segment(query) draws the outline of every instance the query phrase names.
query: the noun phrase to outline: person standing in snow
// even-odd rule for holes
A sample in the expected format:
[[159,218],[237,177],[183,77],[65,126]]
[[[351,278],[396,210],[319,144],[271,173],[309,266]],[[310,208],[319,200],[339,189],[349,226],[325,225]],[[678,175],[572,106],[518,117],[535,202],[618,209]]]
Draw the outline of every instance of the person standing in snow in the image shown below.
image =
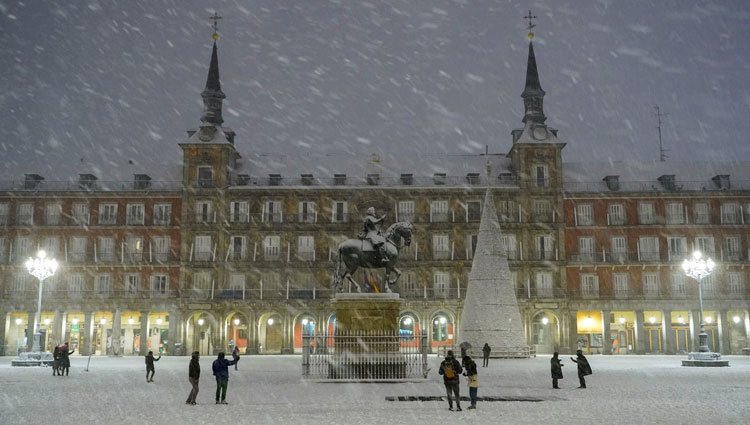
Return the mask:
[[53,361],[52,365],[53,371],[53,376],[58,376],[56,375],[63,376],[60,372],[61,364],[61,353],[60,346],[55,346],[53,352]]
[[69,376],[70,362],[69,355],[73,354],[76,350],[68,351],[69,345],[66,341],[61,348],[60,353],[60,364],[62,369],[59,372],[61,377],[64,370],[65,376]]
[[213,361],[212,368],[213,374],[216,378],[217,386],[215,398],[216,404],[229,404],[225,401],[228,384],[228,378],[229,376],[228,367],[236,363],[235,359],[231,361],[225,359],[225,352],[220,352],[216,360]]
[[478,393],[479,383],[477,366],[474,360],[468,355],[464,357],[463,362],[465,369],[464,375],[467,376],[468,380],[469,392],[471,404],[467,409],[476,409],[476,404],[478,397]]
[[453,411],[453,394],[455,397],[457,411],[461,411],[460,400],[459,377],[463,370],[461,365],[456,359],[452,350],[449,350],[440,366],[439,374],[443,375],[444,385],[446,389],[448,400],[449,410]]
[[240,355],[240,351],[238,347],[238,346],[235,345],[233,350],[231,354],[234,361],[235,370],[238,370],[237,365],[238,361],[239,363]]
[[485,343],[482,349],[483,353],[483,367],[488,367],[490,352],[491,354],[491,348],[488,343]]
[[195,350],[192,354],[191,359],[189,365],[189,381],[192,387],[191,391],[187,400],[185,404],[193,405],[197,404],[196,402],[196,398],[199,391],[200,366],[199,359],[199,352]]
[[573,362],[577,363],[579,381],[580,385],[578,388],[586,389],[585,375],[592,375],[592,370],[585,356],[583,355],[582,350],[578,349],[576,353],[577,355],[577,359],[570,358]]
[[558,383],[558,379],[563,379],[562,369],[562,365],[561,361],[558,357],[559,353],[554,351],[551,361],[551,373],[552,379],[553,389],[559,389]]
[[[145,357],[146,371],[146,378],[147,382],[153,382],[153,378],[155,371],[154,362],[160,360],[161,354],[158,358],[154,358],[153,351],[149,351]],[[150,372],[150,377],[149,375]]]

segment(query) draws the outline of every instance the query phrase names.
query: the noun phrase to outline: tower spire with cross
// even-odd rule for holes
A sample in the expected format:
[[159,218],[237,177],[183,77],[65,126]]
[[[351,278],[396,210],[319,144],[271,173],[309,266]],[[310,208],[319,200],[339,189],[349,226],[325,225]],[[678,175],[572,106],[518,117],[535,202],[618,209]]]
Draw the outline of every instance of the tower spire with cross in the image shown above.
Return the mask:
[[533,39],[534,35],[532,31],[533,28],[537,26],[532,21],[532,20],[537,18],[537,16],[531,14],[533,13],[529,9],[528,14],[522,18],[527,20],[528,39]]
[[524,106],[525,112],[522,122],[526,123],[529,121],[536,123],[543,124],[546,120],[543,109],[543,100],[545,93],[541,86],[532,41],[534,34],[531,30],[537,25],[532,22],[536,18],[529,9],[528,15],[523,17],[528,21],[527,26],[529,42],[529,46],[525,87],[521,96],[524,101]]
[[218,20],[222,19],[222,17],[216,12],[213,13],[215,14],[208,18],[212,21],[212,25],[213,31],[212,38],[215,42],[219,39],[218,30]]
[[212,52],[207,79],[204,90],[201,94],[204,105],[204,111],[201,120],[206,123],[220,125],[223,123],[222,110],[222,100],[226,97],[221,88],[219,70],[217,45],[218,35],[218,20],[223,18],[215,12],[209,19],[212,23],[213,32],[212,36],[213,42]]

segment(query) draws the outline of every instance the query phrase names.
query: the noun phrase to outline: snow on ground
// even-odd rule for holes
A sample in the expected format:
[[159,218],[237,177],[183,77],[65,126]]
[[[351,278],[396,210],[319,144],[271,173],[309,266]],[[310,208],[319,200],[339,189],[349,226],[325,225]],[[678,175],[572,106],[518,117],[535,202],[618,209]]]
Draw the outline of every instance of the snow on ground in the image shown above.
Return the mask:
[[[476,411],[466,410],[469,402],[463,402],[464,412],[449,412],[445,401],[386,402],[386,396],[444,396],[441,378],[436,373],[440,358],[430,357],[432,370],[427,381],[414,383],[381,384],[369,383],[314,383],[301,379],[300,356],[246,356],[241,359],[238,372],[230,369],[228,406],[214,404],[215,381],[210,372],[211,357],[201,358],[202,377],[197,407],[184,405],[190,388],[187,378],[188,357],[163,357],[156,365],[155,383],[146,383],[143,357],[115,358],[92,358],[89,372],[84,371],[87,358],[72,357],[70,377],[52,377],[50,368],[12,368],[11,357],[0,358],[0,425],[37,423],[72,424],[274,424],[439,424],[450,423],[593,424],[697,424],[706,421],[712,424],[747,424],[750,418],[750,357],[728,356],[731,368],[681,368],[679,356],[589,356],[594,374],[587,379],[588,389],[579,390],[574,365],[567,356],[563,356],[565,378],[561,382],[562,390],[551,390],[548,356],[525,360],[493,360],[489,368],[480,368],[480,395],[542,397],[542,402],[480,402]],[[469,395],[462,380],[461,395]]]

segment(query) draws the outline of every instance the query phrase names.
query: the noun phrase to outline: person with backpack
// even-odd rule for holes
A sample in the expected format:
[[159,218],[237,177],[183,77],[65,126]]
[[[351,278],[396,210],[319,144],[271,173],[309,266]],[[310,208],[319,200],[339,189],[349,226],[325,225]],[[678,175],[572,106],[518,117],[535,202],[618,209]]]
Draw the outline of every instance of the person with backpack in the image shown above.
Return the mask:
[[460,400],[459,377],[463,370],[461,365],[456,359],[452,350],[449,350],[440,366],[439,374],[443,376],[444,384],[448,398],[449,410],[453,411],[453,401],[455,396],[457,411],[461,411]]
[[229,374],[228,370],[228,366],[234,365],[237,362],[234,360],[230,361],[225,358],[225,352],[220,352],[216,360],[213,361],[212,368],[213,374],[216,378],[217,383],[216,396],[215,395],[216,404],[228,404],[225,400],[227,391]]
[[[145,357],[146,371],[146,378],[147,382],[153,382],[153,378],[155,371],[154,362],[160,360],[161,354],[158,358],[154,358],[153,351],[149,351]],[[149,375],[150,372],[150,377]]]
[[580,385],[578,388],[584,389],[588,387],[586,387],[585,376],[592,374],[592,370],[585,356],[583,355],[582,350],[576,350],[577,359],[569,358],[575,363],[577,363],[578,374]]
[[468,355],[464,357],[463,362],[465,369],[464,376],[467,376],[468,380],[469,392],[471,404],[467,409],[476,409],[476,403],[478,399],[478,393],[479,383],[477,366],[474,360]]

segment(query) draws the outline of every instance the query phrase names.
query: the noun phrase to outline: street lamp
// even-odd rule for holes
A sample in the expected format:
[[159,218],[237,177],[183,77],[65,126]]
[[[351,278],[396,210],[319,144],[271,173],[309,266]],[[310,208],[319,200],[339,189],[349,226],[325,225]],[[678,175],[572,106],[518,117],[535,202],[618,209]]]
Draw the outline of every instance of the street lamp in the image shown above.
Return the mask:
[[705,331],[705,326],[703,305],[702,298],[702,279],[710,275],[716,264],[709,258],[703,259],[701,251],[694,251],[691,259],[685,259],[682,266],[687,276],[697,279],[699,292],[700,316],[699,353],[707,353],[710,351],[707,343],[707,335]]
[[57,261],[50,258],[46,258],[46,252],[43,250],[39,250],[35,258],[29,258],[25,264],[28,272],[39,280],[37,310],[34,321],[34,328],[35,332],[33,341],[32,352],[41,352],[41,335],[40,331],[41,311],[41,306],[43,287],[43,281],[54,274],[58,267]]

